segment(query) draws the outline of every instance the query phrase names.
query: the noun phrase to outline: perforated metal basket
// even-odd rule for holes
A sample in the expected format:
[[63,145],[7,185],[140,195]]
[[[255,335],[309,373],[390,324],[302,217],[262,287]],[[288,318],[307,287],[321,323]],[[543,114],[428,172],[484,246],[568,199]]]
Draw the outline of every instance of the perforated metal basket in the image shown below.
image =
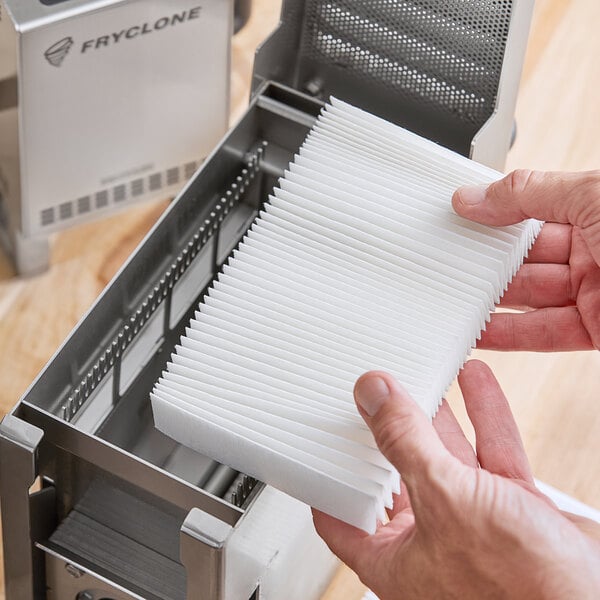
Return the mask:
[[[511,134],[515,90],[519,80],[521,63],[512,57],[522,57],[532,3],[515,0],[314,0],[299,2],[287,0],[284,5],[281,27],[259,51],[255,68],[255,90],[263,80],[273,79],[320,97],[335,95],[466,155],[472,154],[472,141],[493,116],[509,115],[494,132],[494,142],[506,153]],[[504,161],[499,151],[497,157],[482,161],[497,167]]]

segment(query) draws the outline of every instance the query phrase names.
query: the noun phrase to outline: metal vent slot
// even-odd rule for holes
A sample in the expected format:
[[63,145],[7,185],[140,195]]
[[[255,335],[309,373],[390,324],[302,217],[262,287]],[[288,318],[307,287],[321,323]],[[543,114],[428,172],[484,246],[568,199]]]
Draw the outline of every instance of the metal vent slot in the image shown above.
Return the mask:
[[127,196],[127,189],[125,185],[121,184],[122,185],[115,186],[113,189],[113,201],[116,202],[121,202],[125,200]]
[[96,206],[98,209],[106,207],[108,204],[108,194],[106,190],[104,190],[96,193]]
[[176,167],[168,169],[167,174],[167,185],[172,185],[178,183],[180,178],[179,169],[178,167]]
[[151,358],[161,343],[163,338],[164,320],[164,302],[149,319],[141,329],[123,355],[121,359],[120,380],[120,395],[124,394],[135,379],[143,367]]
[[209,246],[205,246],[198,254],[187,270],[173,287],[171,299],[170,326],[174,327],[180,320],[188,309],[192,302],[210,282],[213,276],[213,249]]
[[198,167],[198,163],[196,162],[190,162],[185,165],[185,179],[189,179],[193,176],[195,172]]
[[67,220],[73,217],[73,206],[71,202],[66,202],[59,205],[59,218],[62,220]]
[[144,180],[140,178],[135,180],[131,183],[131,195],[134,197],[142,195],[144,192]]
[[149,188],[151,191],[155,191],[162,188],[162,174],[160,173],[154,173],[156,174],[152,174],[149,178]]
[[39,214],[41,227],[49,227],[55,225],[59,222],[72,220],[80,216],[87,215],[95,210],[104,210],[112,204],[117,205],[131,199],[137,199],[149,192],[156,192],[166,187],[174,186],[182,181],[181,173],[185,174],[183,179],[190,179],[196,171],[201,161],[193,161],[179,167],[170,168],[163,172],[155,172],[144,178],[137,178],[129,182],[116,185],[112,189],[101,190],[86,196],[82,196],[74,201],[64,202],[56,206],[42,209]]
[[89,212],[91,209],[91,203],[89,195],[84,197],[82,197],[77,200],[77,210],[78,214],[83,214]]
[[54,224],[55,220],[55,212],[54,208],[49,208],[41,211],[41,222],[42,226]]

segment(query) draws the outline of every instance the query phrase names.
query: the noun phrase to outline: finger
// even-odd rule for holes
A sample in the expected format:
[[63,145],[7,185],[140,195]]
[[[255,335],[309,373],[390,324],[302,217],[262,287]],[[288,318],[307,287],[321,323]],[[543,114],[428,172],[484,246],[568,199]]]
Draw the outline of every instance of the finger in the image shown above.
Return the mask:
[[579,173],[544,172],[517,170],[498,181],[486,187],[466,186],[458,189],[453,196],[453,207],[459,215],[485,224],[499,226],[513,224],[531,217],[551,222],[576,225],[584,230],[586,239],[597,264],[600,264],[600,171],[591,171]]
[[582,322],[588,333],[595,348],[600,349],[600,313],[600,271],[594,263],[590,255],[580,229],[574,227],[572,237],[572,251],[571,269],[573,281],[573,288],[577,290],[577,305],[581,315]]
[[528,492],[538,497],[546,503],[547,505],[556,510],[558,510],[558,508],[552,499],[545,495],[536,485],[535,481],[528,481],[516,479],[512,481]]
[[[433,424],[442,442],[451,454],[469,466],[476,467],[478,466],[477,458],[473,449],[464,434],[452,412],[445,398],[433,420]],[[389,519],[393,519],[399,513],[411,509],[409,493],[403,480],[400,481],[401,493],[393,495],[393,508],[387,511]]]
[[576,525],[579,530],[583,533],[594,539],[598,542],[600,542],[600,523],[586,517],[566,511],[560,511],[566,518]]
[[572,225],[553,223],[545,223],[526,259],[526,263],[543,263],[568,264],[571,251],[571,241]]
[[528,218],[534,218],[546,221],[575,225],[583,228],[600,219],[597,213],[600,209],[600,205],[596,208],[600,171],[590,171],[583,173],[546,172],[523,170],[516,170],[501,179],[486,186],[465,186],[458,189],[453,196],[453,206],[458,214],[485,224],[498,226],[514,224]]
[[580,312],[583,325],[588,333],[593,347],[600,351],[600,320],[598,317],[600,314],[600,270],[599,270],[583,278],[579,289],[577,302]]
[[449,452],[457,458],[464,464],[471,467],[477,467],[478,463],[477,458],[473,449],[466,437],[446,400],[444,399],[438,411],[433,420],[433,424],[436,431],[442,442]]
[[365,548],[369,547],[369,535],[365,532],[320,511],[312,508],[313,521],[317,532],[326,543],[332,552],[337,556],[354,571],[356,566],[360,564],[366,552]]
[[385,553],[393,544],[394,548],[398,548],[402,542],[407,539],[414,527],[414,516],[407,512],[398,514],[387,526],[381,526],[375,534],[371,535],[331,516],[312,508],[313,520],[316,530],[334,554],[353,570],[361,573],[365,576],[367,585],[372,586],[367,575],[385,572]]
[[443,445],[431,424],[423,412],[391,375],[377,370],[365,374],[359,378],[355,386],[354,395],[360,412],[373,433],[378,446],[382,452],[401,474],[411,494],[418,484],[425,484],[439,477],[445,480],[447,466],[453,459]]
[[545,352],[583,350],[589,350],[595,348],[583,323],[577,307],[570,306],[557,308],[544,308],[520,314],[513,314],[503,313],[493,314],[491,320],[477,345],[481,349],[489,349],[507,351],[541,351]]
[[526,456],[518,429],[507,401],[497,381],[489,368],[481,361],[473,360],[466,363],[458,378],[468,415],[475,429],[477,457],[481,466],[488,471],[509,478],[522,480],[533,484],[533,478],[528,460]]
[[574,304],[575,300],[571,283],[571,272],[568,265],[552,264],[524,264],[519,271],[505,293],[500,302],[501,306],[518,308],[523,307],[535,308],[568,306]]

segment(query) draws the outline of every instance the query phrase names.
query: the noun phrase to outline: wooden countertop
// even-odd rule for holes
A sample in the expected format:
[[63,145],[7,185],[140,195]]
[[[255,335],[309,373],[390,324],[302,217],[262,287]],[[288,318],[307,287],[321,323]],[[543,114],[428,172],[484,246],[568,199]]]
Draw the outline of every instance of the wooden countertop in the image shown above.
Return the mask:
[[[61,233],[52,238],[52,266],[48,272],[30,279],[16,278],[6,258],[0,254],[0,414],[8,411],[167,205],[166,201],[133,208],[117,216]],[[600,39],[597,28],[600,18],[599,0],[537,0],[527,57],[517,105],[518,139],[510,154],[507,169],[519,167],[561,170],[580,170],[600,167],[600,66]],[[536,476],[600,509],[600,353],[545,354],[477,352],[478,356],[491,364],[512,404]],[[248,26],[235,38],[232,80],[232,119],[242,113],[247,101],[254,48],[277,23],[280,0],[254,0],[254,13]],[[342,567],[325,596],[326,600],[359,600],[364,590],[354,575]],[[467,423],[458,390],[454,386],[448,397],[463,423]]]

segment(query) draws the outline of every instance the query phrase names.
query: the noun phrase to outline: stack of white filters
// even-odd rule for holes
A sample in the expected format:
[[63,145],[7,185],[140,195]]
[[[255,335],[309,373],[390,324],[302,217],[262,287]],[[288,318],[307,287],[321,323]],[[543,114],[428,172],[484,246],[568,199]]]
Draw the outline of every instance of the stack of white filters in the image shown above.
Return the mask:
[[535,221],[497,229],[470,223],[453,213],[450,197],[459,185],[489,183],[502,175],[339,100],[331,99],[272,196],[204,300],[151,395],[156,427],[185,445],[274,486],[319,509],[371,533],[399,490],[399,475],[380,453],[355,407],[352,393],[355,380],[368,369],[382,369],[394,374],[428,416],[432,417],[507,285],[517,271],[542,224]]

